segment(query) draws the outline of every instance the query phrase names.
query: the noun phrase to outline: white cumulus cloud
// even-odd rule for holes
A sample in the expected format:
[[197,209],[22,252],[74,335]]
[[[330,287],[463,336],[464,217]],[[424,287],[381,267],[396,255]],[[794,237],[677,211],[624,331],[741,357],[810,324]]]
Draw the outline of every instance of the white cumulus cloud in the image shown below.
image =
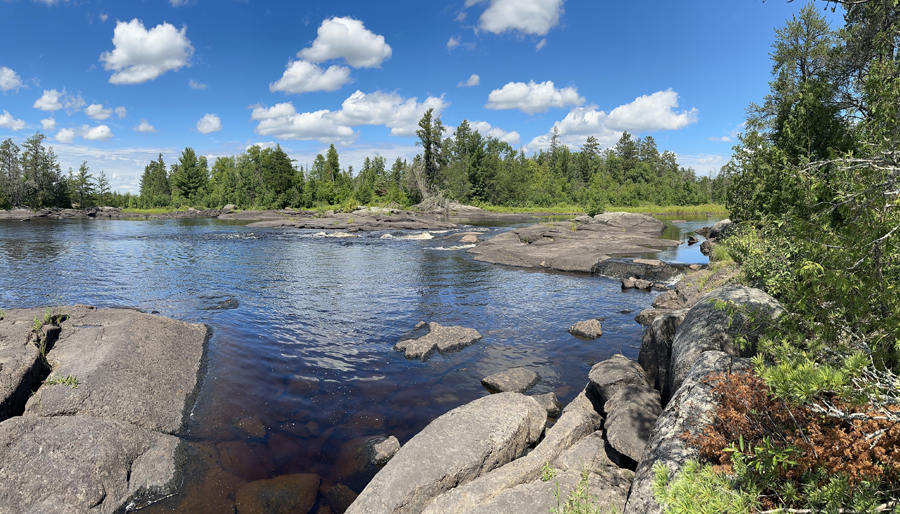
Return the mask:
[[490,123],[482,121],[476,121],[472,122],[468,122],[471,128],[478,131],[481,135],[497,139],[512,145],[516,145],[520,143],[520,135],[517,131],[508,132],[497,127],[493,127]]
[[396,93],[386,93],[379,91],[368,94],[357,91],[343,102],[341,110],[335,113],[333,118],[343,125],[355,126],[366,125],[383,125],[391,129],[391,135],[398,136],[411,136],[415,134],[418,122],[422,116],[429,108],[433,108],[436,116],[449,105],[440,97],[428,97],[424,102],[418,102],[416,97],[406,99]]
[[471,87],[480,85],[480,78],[478,74],[473,74],[465,81],[460,81],[457,87]]
[[77,132],[83,139],[97,141],[106,141],[112,138],[113,135],[110,129],[107,125],[101,125],[93,127],[89,127],[88,125],[82,125]]
[[116,107],[114,111],[120,120],[126,117],[127,113],[127,109],[123,107]]
[[0,91],[6,92],[12,90],[17,90],[21,87],[24,87],[21,77],[13,70],[7,67],[0,67]]
[[270,92],[282,91],[286,93],[293,93],[298,94],[306,92],[323,91],[335,91],[350,81],[350,69],[343,66],[334,65],[325,70],[315,64],[302,60],[298,60],[289,63],[281,79],[269,85]]
[[362,21],[347,17],[335,17],[324,20],[318,30],[318,35],[311,47],[300,50],[296,56],[314,63],[320,63],[325,61],[343,58],[349,65],[355,68],[366,68],[379,67],[383,61],[391,57],[392,53],[391,47],[385,42],[385,38],[366,29]]
[[75,135],[75,131],[72,129],[62,129],[56,134],[55,138],[58,142],[67,144],[71,144],[74,140]]
[[151,125],[150,125],[146,119],[142,119],[139,124],[132,129],[136,132],[147,133],[155,133],[156,129]]
[[41,122],[43,130],[48,132],[54,130],[56,126],[56,120],[51,117],[50,118],[42,119]]
[[[490,4],[479,19],[479,28],[497,34],[509,31],[515,31],[530,35],[544,36],[554,27],[558,24],[563,11],[564,0],[490,0]],[[466,8],[479,2],[470,0],[466,2]]]
[[17,131],[25,127],[26,125],[24,121],[20,119],[15,119],[8,111],[4,110],[2,114],[0,114],[0,128],[5,128],[9,129],[13,131]]
[[186,26],[179,30],[172,25],[165,22],[149,30],[145,28],[143,22],[137,19],[127,22],[117,22],[112,41],[115,47],[111,52],[104,52],[100,57],[105,69],[114,71],[108,82],[114,84],[138,84],[152,80],[169,71],[177,70],[185,66],[189,66],[194,49],[186,35]]
[[206,84],[198,82],[192,79],[190,81],[189,79],[189,84],[190,88],[197,90],[203,90],[207,89],[208,86]]
[[84,110],[85,115],[95,120],[105,120],[110,117],[113,113],[113,108],[106,108],[101,104],[92,104],[87,107]]
[[448,49],[451,49],[457,47],[460,43],[459,39],[452,37],[451,36],[446,45]]
[[499,89],[495,89],[490,93],[486,108],[496,110],[517,109],[528,114],[533,114],[546,111],[552,107],[580,106],[584,103],[585,99],[579,96],[575,87],[557,88],[551,80],[537,84],[531,80],[528,84],[520,82],[511,82]]
[[52,112],[65,108],[68,112],[74,112],[79,110],[86,104],[81,95],[76,95],[68,94],[64,87],[61,93],[54,89],[48,90],[44,90],[42,96],[32,106],[43,111]]
[[196,129],[203,134],[208,134],[219,131],[223,128],[220,120],[217,115],[207,113],[196,123]]
[[350,142],[356,137],[352,128],[338,124],[328,115],[332,113],[328,110],[320,110],[315,112],[297,113],[292,102],[278,104],[269,108],[255,106],[252,112],[251,119],[259,122],[255,130],[258,135],[270,136],[283,140],[315,140],[323,143],[336,142]]

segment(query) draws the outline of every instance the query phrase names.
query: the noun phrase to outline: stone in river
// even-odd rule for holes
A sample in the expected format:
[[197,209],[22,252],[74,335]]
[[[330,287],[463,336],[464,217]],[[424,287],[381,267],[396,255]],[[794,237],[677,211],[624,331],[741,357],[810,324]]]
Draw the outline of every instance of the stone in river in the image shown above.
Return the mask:
[[[402,340],[395,345],[395,350],[404,352],[408,359],[417,358],[424,362],[436,351],[444,354],[462,349],[476,342],[482,338],[481,334],[473,329],[456,326],[443,326],[435,322],[427,323],[428,332],[414,339],[408,339]],[[425,329],[425,325],[417,325],[413,335],[416,336]]]
[[280,476],[272,479],[261,480],[245,484],[236,491],[236,505],[238,514],[306,514],[310,512],[315,504],[321,478],[313,474],[293,474]]
[[587,339],[596,339],[602,335],[602,327],[600,321],[594,319],[582,321],[576,323],[569,328],[569,332],[576,337]]
[[514,392],[521,393],[526,391],[538,383],[541,379],[539,374],[531,370],[521,367],[517,367],[493,374],[481,380],[482,385],[492,393],[503,392]]

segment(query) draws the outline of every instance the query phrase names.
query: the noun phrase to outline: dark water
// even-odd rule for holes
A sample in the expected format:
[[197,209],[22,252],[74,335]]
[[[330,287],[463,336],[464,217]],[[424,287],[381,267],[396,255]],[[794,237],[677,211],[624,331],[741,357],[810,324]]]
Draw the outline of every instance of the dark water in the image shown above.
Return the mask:
[[[382,232],[346,239],[315,237],[314,231],[248,228],[239,223],[199,219],[136,222],[80,220],[24,223],[0,221],[0,309],[80,303],[104,307],[127,306],[213,327],[208,370],[184,437],[201,450],[192,456],[183,493],[154,506],[148,511],[220,512],[233,506],[234,489],[243,482],[293,473],[316,473],[323,478],[323,488],[341,482],[359,493],[376,470],[357,468],[352,451],[369,436],[395,435],[403,444],[435,417],[487,393],[479,382],[486,375],[515,366],[528,366],[543,377],[532,393],[555,392],[565,404],[584,386],[591,365],[617,352],[636,359],[642,331],[632,318],[651,303],[655,293],[621,291],[618,281],[601,277],[513,269],[476,262],[437,232],[432,240],[380,239]],[[427,362],[409,361],[392,346],[420,320],[479,329],[485,339],[448,357],[437,354]],[[604,335],[590,343],[573,337],[566,330],[574,321],[602,317]],[[685,262],[706,262],[697,248],[683,247],[663,254],[663,258]],[[688,231],[711,224],[705,217],[673,228],[665,236],[684,240]],[[488,235],[507,228],[478,227]]]

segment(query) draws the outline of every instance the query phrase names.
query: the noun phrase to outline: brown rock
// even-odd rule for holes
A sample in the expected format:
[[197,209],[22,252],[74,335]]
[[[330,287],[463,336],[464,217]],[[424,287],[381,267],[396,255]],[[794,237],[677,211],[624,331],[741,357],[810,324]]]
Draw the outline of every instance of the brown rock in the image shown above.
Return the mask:
[[315,504],[321,478],[313,474],[294,474],[280,476],[272,479],[262,480],[248,483],[239,488],[236,493],[236,505],[238,514],[306,514],[310,512]]

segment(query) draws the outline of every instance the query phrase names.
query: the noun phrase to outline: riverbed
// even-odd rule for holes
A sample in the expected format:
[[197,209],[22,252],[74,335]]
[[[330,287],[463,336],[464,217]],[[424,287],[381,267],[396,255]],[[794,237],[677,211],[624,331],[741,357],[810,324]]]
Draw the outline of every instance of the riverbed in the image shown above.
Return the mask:
[[[128,307],[213,327],[207,373],[183,437],[208,451],[228,475],[249,481],[293,473],[316,473],[328,484],[342,483],[359,493],[376,471],[356,468],[346,458],[356,441],[366,436],[395,435],[403,444],[438,415],[488,393],[479,382],[484,376],[518,365],[537,371],[543,379],[529,393],[555,392],[564,405],[583,388],[590,366],[617,352],[636,359],[642,331],[633,316],[650,305],[656,293],[621,290],[619,281],[597,276],[517,269],[475,262],[465,252],[465,246],[442,240],[449,232],[431,232],[432,239],[383,239],[381,231],[352,238],[323,237],[314,230],[247,228],[246,223],[206,219],[150,221],[0,221],[0,309],[81,303],[101,307]],[[482,332],[483,340],[455,354],[436,355],[426,362],[408,360],[392,346],[421,320],[470,327]],[[594,341],[581,341],[566,332],[573,323],[590,318],[602,319],[604,336]],[[671,225],[663,237],[685,241],[689,232],[717,221],[706,216]],[[685,245],[658,255],[663,259],[689,263],[706,263],[697,246]],[[459,227],[482,232],[484,239],[519,224],[487,223]],[[184,498],[172,497],[148,510],[162,512],[183,509]],[[202,493],[220,495],[226,500],[234,491],[225,484]],[[222,463],[223,448],[241,458]]]

